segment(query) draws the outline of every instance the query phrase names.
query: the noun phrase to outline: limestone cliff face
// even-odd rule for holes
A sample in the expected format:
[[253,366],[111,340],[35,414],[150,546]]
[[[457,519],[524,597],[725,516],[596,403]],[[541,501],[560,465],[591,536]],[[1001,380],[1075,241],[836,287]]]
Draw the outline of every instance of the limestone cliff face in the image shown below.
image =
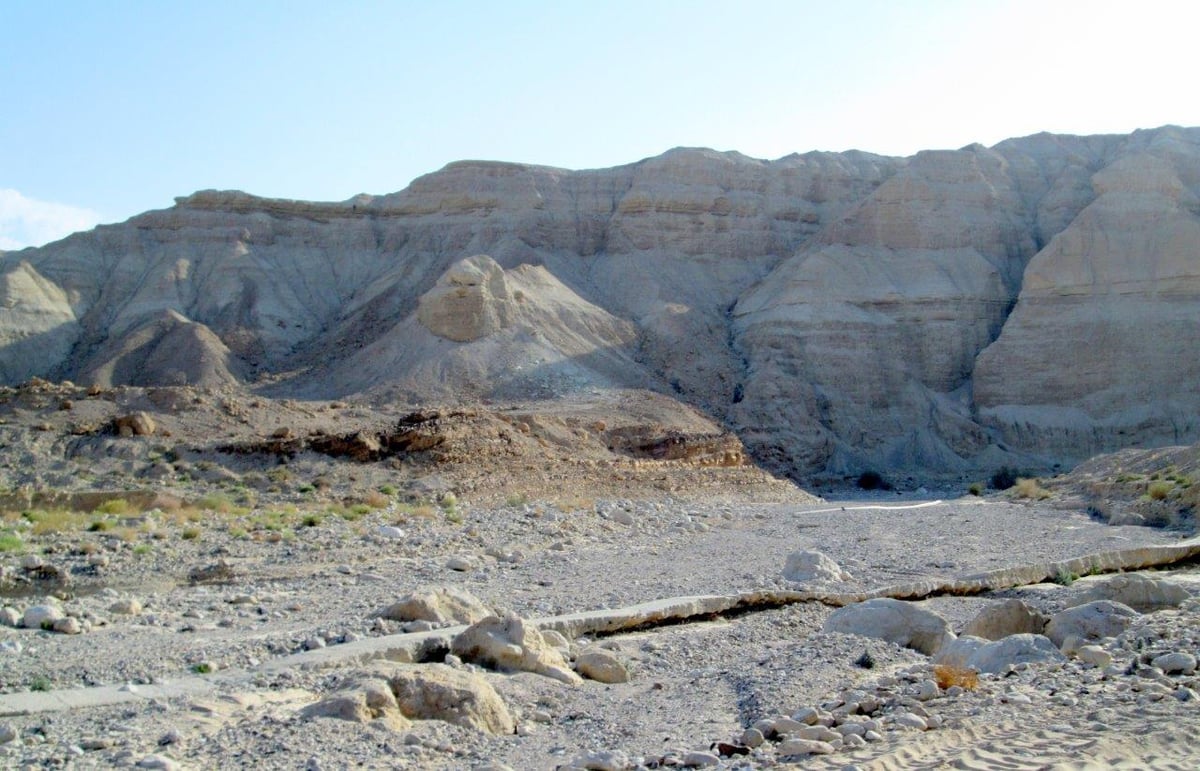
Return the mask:
[[866,467],[927,473],[1068,461],[1123,444],[1196,439],[1200,371],[1200,130],[1169,127],[1125,136],[1071,137],[1045,134],[901,159],[856,152],[796,154],[770,162],[701,149],[679,149],[627,166],[584,172],[478,160],[454,163],[394,194],[323,203],[263,199],[238,192],[203,191],[174,205],[36,249],[0,254],[0,381],[11,383],[35,376],[101,383],[253,385],[281,395],[420,399],[566,397],[599,388],[650,387],[691,403],[735,428],[760,459],[789,473],[853,473]]

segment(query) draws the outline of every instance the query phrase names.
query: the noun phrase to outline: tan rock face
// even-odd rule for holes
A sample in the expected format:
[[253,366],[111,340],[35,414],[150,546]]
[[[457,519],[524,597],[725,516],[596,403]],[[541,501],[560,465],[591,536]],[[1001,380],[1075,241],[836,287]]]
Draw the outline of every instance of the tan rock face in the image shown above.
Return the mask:
[[735,429],[759,462],[783,472],[852,474],[869,467],[919,474],[1047,465],[1134,443],[1195,440],[1199,436],[1200,270],[1200,130],[1168,127],[1126,136],[1036,136],[898,159],[859,153],[812,153],[765,161],[702,149],[678,149],[629,165],[589,172],[473,161],[452,164],[395,194],[323,203],[263,199],[238,192],[205,191],[177,200],[176,206],[0,259],[0,380],[11,384],[36,376],[100,384],[237,386],[266,373],[286,373],[271,393],[291,397],[365,396],[414,402],[572,398],[599,389],[646,388],[672,394]]

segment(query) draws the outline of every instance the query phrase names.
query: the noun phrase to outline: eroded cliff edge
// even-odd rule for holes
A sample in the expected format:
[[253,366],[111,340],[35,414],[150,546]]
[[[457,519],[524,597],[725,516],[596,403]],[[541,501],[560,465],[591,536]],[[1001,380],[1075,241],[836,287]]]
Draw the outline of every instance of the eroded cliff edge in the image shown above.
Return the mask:
[[1200,129],[1166,127],[1125,136],[1037,136],[900,159],[855,152],[794,155],[772,161],[683,148],[630,165],[588,172],[468,160],[421,178],[399,193],[327,203],[270,200],[235,192],[204,191],[176,204],[38,248],[0,255],[0,381],[13,384],[33,376],[84,383],[249,388],[273,396],[439,401],[582,399],[599,390],[642,388],[675,396],[733,428],[760,463],[795,476],[877,469],[923,475],[964,473],[1008,463],[1032,467],[1065,464],[1116,447],[1197,440],[1200,424]]

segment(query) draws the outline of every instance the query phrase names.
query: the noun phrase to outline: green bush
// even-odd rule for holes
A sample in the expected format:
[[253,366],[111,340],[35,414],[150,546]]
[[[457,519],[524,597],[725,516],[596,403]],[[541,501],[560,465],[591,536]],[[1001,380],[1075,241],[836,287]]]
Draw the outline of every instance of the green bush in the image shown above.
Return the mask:
[[969,494],[975,496],[981,496],[983,491],[983,484],[979,482],[971,483],[968,489]]
[[1150,484],[1147,489],[1147,495],[1153,500],[1165,500],[1168,496],[1174,487],[1174,482],[1163,480],[1161,481],[1155,481]]

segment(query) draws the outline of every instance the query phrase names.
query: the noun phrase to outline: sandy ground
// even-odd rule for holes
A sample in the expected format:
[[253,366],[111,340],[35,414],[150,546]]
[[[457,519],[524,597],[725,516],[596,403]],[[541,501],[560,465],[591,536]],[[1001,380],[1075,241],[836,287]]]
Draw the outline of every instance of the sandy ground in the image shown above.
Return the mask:
[[[601,500],[569,512],[539,501],[495,508],[462,504],[453,517],[407,517],[402,538],[384,538],[377,529],[401,517],[395,505],[352,521],[330,516],[278,543],[232,535],[214,522],[202,524],[199,538],[163,538],[152,553],[141,553],[102,532],[62,537],[46,559],[76,576],[68,606],[97,624],[80,636],[11,628],[1,632],[0,683],[7,692],[185,681],[202,664],[231,678],[202,698],[225,704],[221,709],[198,708],[196,696],[2,718],[20,738],[0,746],[0,761],[11,767],[101,767],[161,760],[190,768],[257,766],[267,768],[471,768],[499,762],[513,768],[555,768],[597,753],[622,752],[629,763],[666,764],[718,742],[731,742],[763,717],[836,703],[839,693],[891,676],[896,695],[929,676],[926,656],[888,643],[820,631],[832,609],[814,602],[606,637],[629,663],[633,676],[628,683],[568,686],[534,674],[485,674],[517,717],[522,735],[492,736],[434,721],[420,721],[406,733],[333,719],[301,720],[298,710],[336,687],[356,664],[259,670],[300,651],[316,636],[333,648],[341,641],[400,632],[397,623],[376,621],[376,611],[407,592],[431,585],[461,586],[490,606],[531,617],[625,605],[672,596],[797,587],[780,575],[787,554],[804,548],[828,554],[853,576],[839,591],[867,590],[920,578],[953,578],[1016,565],[1054,561],[1143,545],[1178,543],[1187,532],[1102,524],[1082,512],[993,499],[966,498],[923,502],[881,494],[870,499],[788,504]],[[1031,666],[1008,677],[985,675],[977,691],[922,703],[942,724],[936,730],[890,732],[863,748],[807,758],[804,767],[923,768],[1195,768],[1199,704],[1172,695],[1150,701],[1135,687],[1137,678],[1112,676],[1073,663]],[[1049,584],[969,597],[934,597],[923,602],[959,629],[986,604],[1015,595],[1048,612],[1059,610],[1095,576],[1065,587]],[[1145,615],[1141,626],[1160,648],[1196,652],[1198,607]],[[226,583],[190,585],[186,572],[219,560],[233,567],[234,577]],[[722,760],[727,767],[766,767],[790,760],[762,750]],[[86,554],[73,554],[66,541],[97,543],[110,564],[89,574]],[[109,612],[112,602],[133,595],[145,606],[138,616]],[[1113,640],[1114,665],[1125,666],[1137,653]],[[19,610],[37,600],[13,589],[7,601]],[[871,671],[853,665],[866,649],[878,663]],[[1194,675],[1174,678],[1177,689],[1198,688]],[[449,569],[451,557],[466,561],[468,570]],[[1187,573],[1171,574],[1195,591]]]

